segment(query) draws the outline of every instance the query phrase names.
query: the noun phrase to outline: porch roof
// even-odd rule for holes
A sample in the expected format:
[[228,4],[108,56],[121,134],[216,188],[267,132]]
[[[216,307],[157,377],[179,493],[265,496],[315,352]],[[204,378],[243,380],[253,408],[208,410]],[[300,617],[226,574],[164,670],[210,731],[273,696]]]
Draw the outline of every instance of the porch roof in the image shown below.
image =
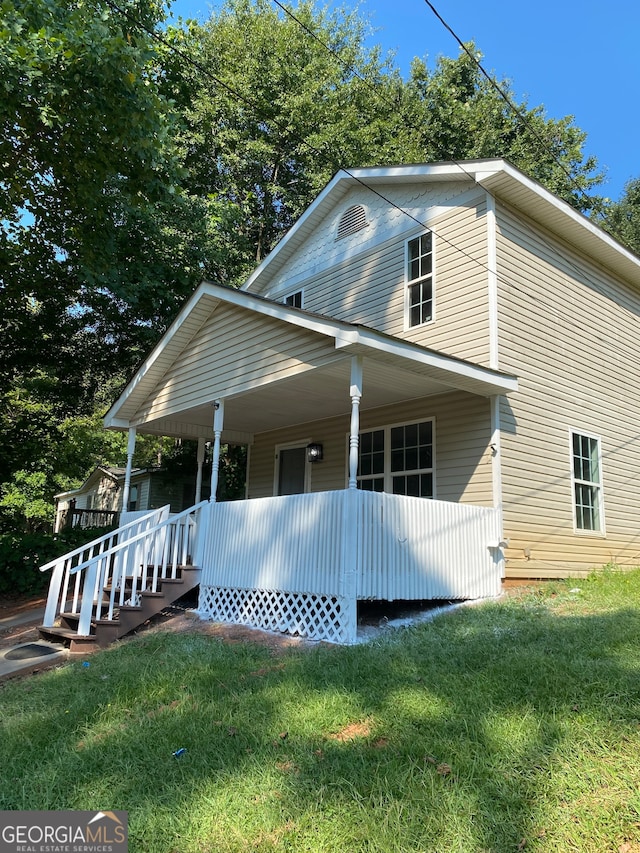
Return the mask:
[[[203,282],[104,418],[106,428],[124,429],[135,425],[140,432],[193,437],[212,435],[212,401],[225,399],[225,441],[250,441],[253,434],[349,413],[351,404],[349,392],[351,356],[363,358],[363,385],[362,410],[456,390],[487,396],[517,391],[517,378],[367,328],[296,308],[243,291]],[[246,336],[239,333],[246,323]],[[227,337],[233,329],[235,340]]]

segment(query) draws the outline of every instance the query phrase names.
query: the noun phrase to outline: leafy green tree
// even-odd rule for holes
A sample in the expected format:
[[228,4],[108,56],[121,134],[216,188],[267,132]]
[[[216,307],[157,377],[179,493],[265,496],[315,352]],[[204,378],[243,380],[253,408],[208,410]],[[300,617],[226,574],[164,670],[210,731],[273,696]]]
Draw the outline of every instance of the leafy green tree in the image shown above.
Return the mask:
[[640,177],[627,182],[622,196],[620,200],[609,205],[600,219],[601,225],[636,254],[640,255]]
[[[182,169],[174,143],[176,115],[158,89],[159,58],[151,32],[163,19],[163,5],[155,0],[121,0],[120,11],[103,0],[0,0],[0,301],[0,516],[11,523],[35,524],[43,515],[41,498],[51,504],[52,492],[70,479],[86,475],[90,460],[83,456],[60,427],[71,418],[92,417],[99,391],[117,377],[121,383],[162,331],[199,278],[205,233],[200,202],[181,190]],[[133,25],[130,15],[145,26]]]
[[168,35],[176,51],[165,54],[164,93],[173,100],[185,119],[181,141],[189,193],[208,200],[217,217],[209,229],[219,253],[205,264],[208,276],[229,283],[240,282],[277,242],[338,168],[502,156],[581,210],[600,206],[600,200],[588,201],[586,194],[600,182],[595,160],[584,156],[585,134],[576,127],[571,117],[549,120],[542,109],[516,103],[507,80],[499,83],[517,109],[516,115],[471,57],[481,58],[472,44],[455,59],[441,58],[432,72],[423,61],[414,60],[409,81],[403,82],[392,60],[382,58],[378,48],[366,49],[367,22],[354,11],[320,9],[310,0],[302,0],[287,16],[267,0],[230,0],[204,24],[171,29]]
[[402,85],[397,71],[381,60],[379,51],[365,49],[366,23],[354,12],[320,10],[305,0],[294,9],[295,19],[278,12],[268,0],[231,0],[206,23],[170,31],[169,36],[180,53],[166,55],[166,92],[181,110],[185,120],[182,143],[190,193],[210,200],[211,208],[219,214],[211,230],[225,264],[211,262],[206,269],[211,278],[231,283],[240,281],[263,258],[341,165],[355,166],[379,161],[387,140],[394,93]]
[[587,196],[602,180],[594,157],[585,157],[583,149],[587,135],[575,126],[572,115],[558,120],[547,118],[542,106],[531,109],[526,103],[518,103],[508,80],[490,81],[481,70],[482,54],[469,42],[456,59],[441,57],[432,72],[422,60],[414,60],[402,105],[404,125],[412,128],[413,155],[426,162],[482,158],[503,157],[579,210],[587,211],[601,208],[602,198]]

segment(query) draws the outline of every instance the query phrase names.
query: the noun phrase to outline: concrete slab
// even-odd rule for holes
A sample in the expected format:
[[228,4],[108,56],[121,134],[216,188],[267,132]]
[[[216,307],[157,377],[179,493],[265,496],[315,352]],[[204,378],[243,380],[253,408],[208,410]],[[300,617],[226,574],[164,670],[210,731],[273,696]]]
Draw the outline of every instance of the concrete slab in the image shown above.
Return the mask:
[[69,655],[69,650],[61,644],[52,643],[44,640],[39,640],[32,642],[20,644],[0,651],[0,680],[17,674],[33,672],[38,670],[66,660]]
[[33,623],[37,624],[41,624],[44,616],[45,607],[34,607],[36,608],[27,609],[22,612],[14,614],[10,616],[0,618],[0,631],[19,626]]

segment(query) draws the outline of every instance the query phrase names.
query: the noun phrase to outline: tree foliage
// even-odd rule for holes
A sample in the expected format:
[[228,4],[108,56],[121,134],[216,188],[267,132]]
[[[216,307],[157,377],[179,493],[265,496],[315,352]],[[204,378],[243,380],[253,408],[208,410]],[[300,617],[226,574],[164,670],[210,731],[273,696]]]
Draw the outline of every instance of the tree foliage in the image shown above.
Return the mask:
[[635,253],[640,255],[640,177],[626,183],[622,197],[616,202],[611,204],[604,213],[600,220],[603,227]]
[[456,59],[441,57],[432,72],[423,61],[416,59],[413,63],[405,101],[403,123],[414,128],[414,156],[423,162],[503,157],[582,212],[601,207],[602,199],[588,195],[602,180],[594,157],[585,157],[583,149],[587,135],[575,125],[572,115],[557,120],[546,117],[543,107],[529,108],[526,102],[518,103],[508,79],[491,82],[481,70],[482,55],[471,42],[463,48]]

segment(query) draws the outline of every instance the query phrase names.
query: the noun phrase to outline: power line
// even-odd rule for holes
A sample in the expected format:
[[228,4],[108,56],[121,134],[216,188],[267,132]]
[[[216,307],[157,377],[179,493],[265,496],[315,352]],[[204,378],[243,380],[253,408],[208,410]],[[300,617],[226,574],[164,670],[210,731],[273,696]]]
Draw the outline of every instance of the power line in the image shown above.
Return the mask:
[[527,115],[516,106],[493,77],[485,69],[479,60],[443,18],[430,0],[423,0],[441,23],[453,37],[461,48],[471,60],[500,97],[527,128],[535,139],[541,144],[543,148],[552,158],[568,178],[571,184],[588,203],[589,208],[593,208],[593,200],[579,184],[571,173],[548,145],[547,140],[539,134]]
[[[236,90],[211,72],[209,68],[164,38],[156,30],[151,29],[120,6],[113,0],[103,0],[106,4],[171,51],[182,57],[185,61],[197,69],[206,77],[222,87],[232,95],[254,110],[258,118],[261,118],[261,108],[259,104]],[[333,169],[337,168],[370,192],[414,222],[421,228],[430,230],[437,238],[486,271],[494,274],[509,287],[519,288],[485,263],[472,255],[418,218],[335,160],[331,152],[327,152]],[[325,152],[313,145],[303,138],[293,137],[299,145],[303,146],[320,157],[325,157]],[[479,185],[478,181],[463,165],[452,160],[475,184]],[[570,266],[582,277],[586,272],[567,259]],[[603,292],[593,281],[594,288]],[[541,238],[543,243],[552,248],[545,240]],[[280,130],[278,123],[274,121],[275,127]],[[491,197],[495,198],[490,192],[483,188]],[[324,46],[333,53],[332,49]]]

